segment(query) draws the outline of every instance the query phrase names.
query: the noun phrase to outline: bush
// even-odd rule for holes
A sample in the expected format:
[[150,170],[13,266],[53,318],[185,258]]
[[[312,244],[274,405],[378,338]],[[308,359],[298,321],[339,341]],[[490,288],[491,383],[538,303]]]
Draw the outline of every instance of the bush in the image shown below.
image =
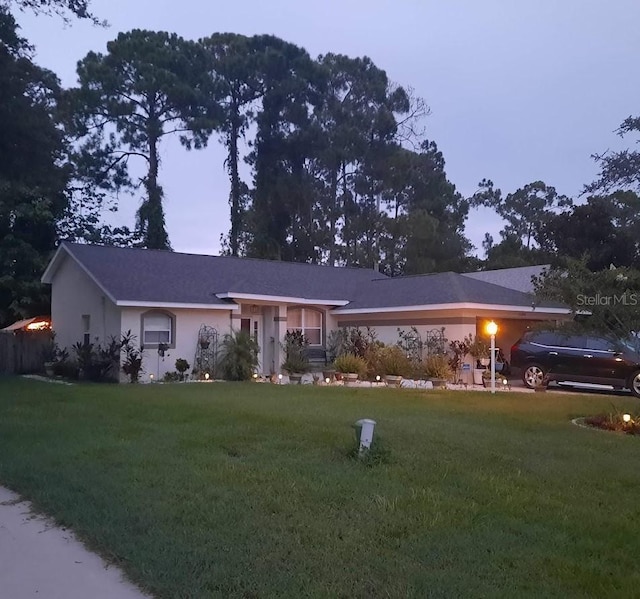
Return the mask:
[[585,418],[584,421],[587,425],[605,430],[625,433],[632,435],[640,435],[640,419],[629,416],[629,420],[624,420],[622,414],[617,412],[612,414],[601,414]]
[[327,350],[331,360],[345,354],[351,354],[361,358],[365,359],[371,349],[376,343],[376,335],[374,330],[367,326],[364,332],[358,327],[347,327],[330,332],[327,342]]
[[442,354],[429,355],[424,363],[424,371],[427,378],[440,379],[448,380],[452,377],[453,373],[449,363],[449,360],[447,356]]
[[121,351],[124,352],[124,359],[122,365],[123,372],[128,376],[131,383],[138,383],[140,375],[142,371],[142,349],[134,344],[135,337],[129,329],[121,338]]
[[240,331],[225,335],[222,345],[222,353],[220,361],[220,365],[223,376],[226,380],[238,381],[251,379],[253,373],[257,367],[258,363],[258,359],[259,347],[257,343],[248,333]]
[[54,375],[69,379],[78,379],[79,371],[78,364],[74,361],[67,359],[63,360],[54,362],[53,367]]
[[112,336],[105,346],[98,344],[77,342],[72,348],[76,355],[78,368],[83,377],[88,380],[95,382],[113,382],[117,380],[117,375],[120,359],[121,343]]
[[361,378],[365,378],[367,374],[367,362],[361,357],[349,353],[339,356],[335,361],[335,367],[337,371],[345,374],[350,373],[357,373]]
[[309,364],[306,352],[309,344],[303,333],[299,330],[288,331],[285,335],[284,342],[281,346],[285,354],[285,360],[282,365],[283,369],[290,373],[303,373],[307,372],[309,368]]
[[173,372],[167,372],[164,374],[163,381],[166,382],[177,382],[183,380],[183,373],[182,376],[179,372],[175,371],[171,371]]
[[178,358],[175,362],[175,366],[176,370],[179,375],[179,380],[184,382],[185,378],[185,372],[191,367],[187,360],[182,358]]
[[483,359],[488,359],[490,356],[490,347],[488,343],[480,336],[476,335],[474,339],[469,343],[468,352],[476,361]]
[[411,361],[407,356],[401,347],[395,346],[388,346],[377,349],[377,359],[379,371],[378,374],[407,377],[412,374],[413,366]]

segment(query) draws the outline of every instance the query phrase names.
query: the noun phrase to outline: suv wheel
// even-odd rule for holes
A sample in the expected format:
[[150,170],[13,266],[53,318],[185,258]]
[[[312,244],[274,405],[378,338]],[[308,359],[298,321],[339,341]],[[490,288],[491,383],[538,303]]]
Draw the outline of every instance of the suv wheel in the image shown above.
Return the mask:
[[636,397],[640,397],[640,370],[634,372],[631,376],[629,380],[629,387],[632,393]]
[[[522,378],[525,385],[529,388],[534,388],[542,385],[545,373],[542,367],[536,364],[532,364],[527,366],[523,372]],[[638,373],[638,388],[640,393],[640,373]]]

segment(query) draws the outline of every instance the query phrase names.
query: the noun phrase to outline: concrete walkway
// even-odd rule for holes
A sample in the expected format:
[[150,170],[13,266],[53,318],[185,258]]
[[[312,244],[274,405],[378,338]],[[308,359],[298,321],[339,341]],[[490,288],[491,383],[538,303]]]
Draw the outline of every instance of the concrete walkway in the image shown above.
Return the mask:
[[33,514],[29,503],[21,500],[16,494],[0,486],[0,596],[4,599],[138,599],[149,598],[130,583],[125,581],[119,568],[107,565],[99,556],[88,551],[74,536],[70,531],[57,527],[45,518]]

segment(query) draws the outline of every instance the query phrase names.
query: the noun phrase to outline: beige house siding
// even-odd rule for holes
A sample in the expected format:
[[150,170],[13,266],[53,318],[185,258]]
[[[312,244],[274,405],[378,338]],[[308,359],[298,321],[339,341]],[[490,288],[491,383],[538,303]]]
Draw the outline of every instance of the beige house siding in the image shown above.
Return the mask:
[[433,312],[429,311],[416,311],[414,312],[405,312],[361,315],[338,315],[337,324],[342,327],[364,327],[368,326],[375,330],[378,341],[388,344],[396,344],[399,340],[398,329],[409,331],[414,325],[423,339],[424,339],[429,331],[444,329],[444,336],[450,341],[462,338],[469,334],[475,334],[476,322],[475,315],[461,315],[459,310],[457,314],[446,311]]
[[70,348],[75,343],[82,340],[85,332],[83,316],[89,316],[89,332],[91,343],[98,339],[100,343],[104,343],[112,336],[118,338],[120,334],[120,317],[119,310],[115,305],[71,258],[65,257],[58,268],[56,274],[56,283],[52,287],[52,298],[51,305],[53,329],[56,333],[56,341],[60,347]]
[[[203,324],[215,328],[219,335],[219,346],[226,334],[230,332],[231,328],[230,310],[182,309],[165,308],[161,311],[175,316],[175,335],[173,347],[167,350],[164,357],[159,356],[155,348],[145,349],[143,356],[143,372],[141,380],[148,380],[151,373],[157,380],[162,378],[166,372],[175,371],[175,362],[177,358],[185,358],[193,368],[199,329]],[[124,334],[128,329],[135,335],[138,343],[142,342],[142,315],[150,310],[146,308],[126,308],[122,308],[122,323],[121,330]]]

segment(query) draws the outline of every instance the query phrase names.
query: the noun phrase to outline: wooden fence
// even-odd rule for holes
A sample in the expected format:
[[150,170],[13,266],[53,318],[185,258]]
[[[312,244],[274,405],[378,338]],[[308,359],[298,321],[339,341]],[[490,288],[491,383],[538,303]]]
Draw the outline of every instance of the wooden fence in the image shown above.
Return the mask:
[[18,331],[14,333],[0,333],[0,374],[15,374],[42,373],[47,354],[52,344],[52,333],[48,331],[40,331],[28,332]]

